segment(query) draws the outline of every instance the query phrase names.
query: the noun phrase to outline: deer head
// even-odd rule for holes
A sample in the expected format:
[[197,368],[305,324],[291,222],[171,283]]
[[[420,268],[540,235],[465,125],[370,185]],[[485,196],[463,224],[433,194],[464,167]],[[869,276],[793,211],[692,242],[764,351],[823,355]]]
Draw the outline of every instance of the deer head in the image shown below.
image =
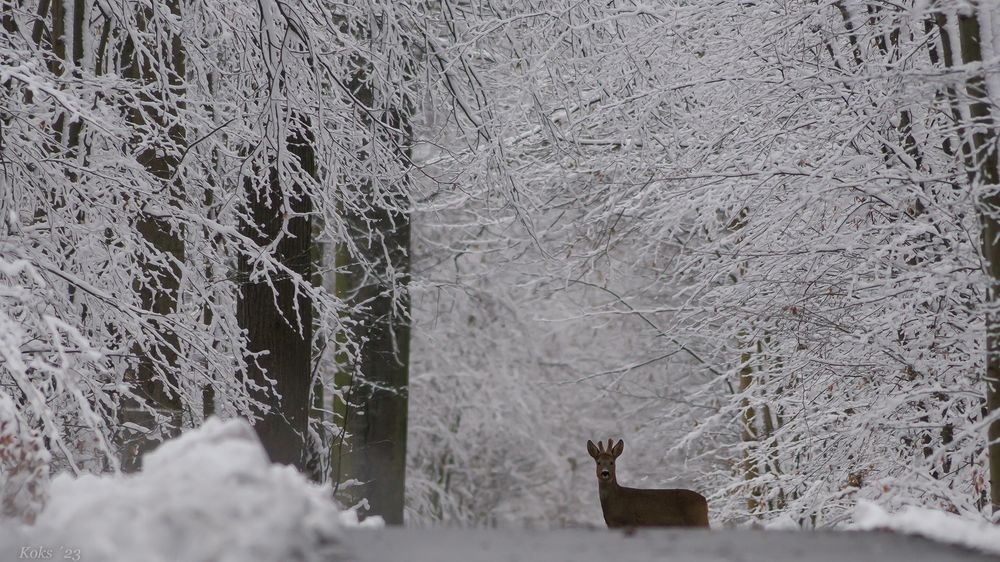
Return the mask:
[[618,443],[613,446],[610,438],[607,443],[607,449],[599,440],[596,446],[592,441],[588,440],[587,445],[588,452],[596,460],[596,471],[599,483],[616,484],[615,465],[615,460],[622,454],[624,445],[623,441],[619,439]]

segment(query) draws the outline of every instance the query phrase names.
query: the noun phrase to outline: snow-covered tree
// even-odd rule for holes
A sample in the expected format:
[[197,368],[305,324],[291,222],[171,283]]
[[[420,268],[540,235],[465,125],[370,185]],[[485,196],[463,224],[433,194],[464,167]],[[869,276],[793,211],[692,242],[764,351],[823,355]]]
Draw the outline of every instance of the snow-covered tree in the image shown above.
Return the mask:
[[[305,434],[310,407],[321,386],[312,384],[318,355],[323,351],[351,362],[364,347],[350,327],[371,303],[341,298],[311,276],[315,245],[341,246],[357,272],[385,270],[362,245],[382,245],[384,224],[350,223],[345,216],[407,212],[411,203],[404,182],[411,164],[399,157],[401,140],[392,125],[369,115],[405,106],[422,83],[403,80],[398,64],[412,64],[414,37],[369,32],[395,3],[304,4],[180,1],[130,3],[61,1],[4,2],[0,54],[0,210],[3,216],[0,249],[5,325],[0,388],[15,401],[20,422],[41,432],[55,453],[55,466],[86,469],[136,465],[139,455],[183,427],[197,426],[208,413],[261,418],[265,444],[274,458],[302,465],[303,439],[284,452],[264,428],[269,421],[290,419],[292,433]],[[379,289],[395,307],[406,296],[405,277],[389,277]],[[376,68],[363,79],[371,95],[363,102],[348,82],[359,73],[360,60]],[[269,338],[278,330],[296,336],[299,346]],[[323,341],[338,343],[323,350],[309,336],[314,327]],[[293,369],[278,357],[283,353],[297,362]],[[315,375],[332,385],[333,371]],[[329,426],[335,421],[328,414],[315,422]],[[422,26],[406,27],[420,39]],[[250,325],[266,317],[262,331]],[[313,443],[325,459],[324,443]],[[332,262],[323,273],[338,274]]]

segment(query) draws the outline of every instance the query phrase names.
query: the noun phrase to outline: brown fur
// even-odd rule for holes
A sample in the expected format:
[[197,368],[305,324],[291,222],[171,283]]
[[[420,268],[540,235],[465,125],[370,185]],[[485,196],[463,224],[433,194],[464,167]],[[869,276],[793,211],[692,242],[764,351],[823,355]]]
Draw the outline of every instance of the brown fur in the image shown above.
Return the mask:
[[588,451],[596,461],[600,500],[605,520],[609,528],[647,527],[709,527],[707,500],[699,493],[685,489],[639,489],[620,486],[617,482],[615,471],[615,459],[622,454],[623,443],[620,439],[615,446],[610,439],[606,450],[602,444],[595,446],[593,442],[588,441]]

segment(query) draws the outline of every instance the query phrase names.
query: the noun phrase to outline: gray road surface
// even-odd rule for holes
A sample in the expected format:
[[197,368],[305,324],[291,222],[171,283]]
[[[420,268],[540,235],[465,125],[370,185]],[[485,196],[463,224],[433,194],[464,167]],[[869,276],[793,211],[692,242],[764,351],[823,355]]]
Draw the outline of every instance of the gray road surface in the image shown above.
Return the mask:
[[352,562],[627,562],[650,561],[679,562],[998,562],[999,557],[933,542],[921,538],[885,532],[832,532],[726,530],[700,531],[649,530],[628,534],[605,530],[572,529],[555,531],[387,528],[380,530],[352,530],[346,534],[341,557]]

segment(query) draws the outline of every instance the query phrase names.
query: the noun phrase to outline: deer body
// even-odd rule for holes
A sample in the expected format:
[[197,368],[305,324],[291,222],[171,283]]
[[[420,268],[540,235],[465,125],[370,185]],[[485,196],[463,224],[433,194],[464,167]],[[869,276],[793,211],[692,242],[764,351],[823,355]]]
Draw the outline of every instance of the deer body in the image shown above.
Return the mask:
[[605,521],[609,528],[636,527],[709,527],[707,501],[701,494],[687,489],[639,489],[620,486],[616,480],[614,460],[622,453],[624,442],[620,440],[613,448],[610,439],[606,451],[601,443],[599,447],[588,441],[588,450],[597,463],[597,470],[599,495]]

